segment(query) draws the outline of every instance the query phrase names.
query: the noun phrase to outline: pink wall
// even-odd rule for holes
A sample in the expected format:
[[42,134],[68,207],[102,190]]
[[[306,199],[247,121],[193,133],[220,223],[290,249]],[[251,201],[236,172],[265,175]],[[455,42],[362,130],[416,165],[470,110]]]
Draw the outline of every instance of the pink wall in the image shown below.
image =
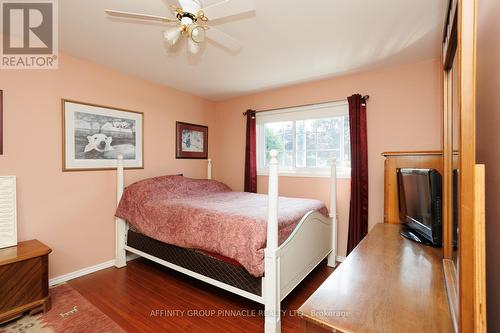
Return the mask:
[[[243,189],[244,137],[244,119],[241,114],[247,108],[261,109],[342,99],[355,92],[371,94],[368,106],[370,182],[370,227],[383,219],[383,159],[379,153],[389,150],[439,149],[441,133],[439,61],[428,61],[412,65],[358,74],[273,90],[216,103],[119,73],[80,59],[62,54],[59,70],[19,71],[1,71],[0,88],[4,90],[4,155],[0,157],[0,175],[12,174],[18,176],[18,227],[20,240],[38,238],[54,249],[50,261],[50,277],[57,276],[112,259],[114,252],[114,239],[115,175],[114,171],[61,172],[61,134],[62,130],[60,100],[64,98],[145,112],[145,169],[126,171],[127,183],[154,175],[182,172],[189,177],[206,177],[206,162],[194,160],[175,160],[174,149],[175,120],[210,125],[210,154],[214,161],[214,177],[226,183],[236,190]],[[328,203],[328,180],[320,178],[297,178],[287,177],[280,180],[281,195],[317,198]],[[346,245],[349,191],[349,179],[339,180],[340,255],[344,255]],[[260,192],[267,192],[267,177],[258,177]]]
[[487,272],[488,332],[500,332],[500,291],[500,206],[497,201],[500,196],[500,138],[499,134],[500,114],[500,102],[498,95],[500,84],[500,68],[498,59],[500,58],[500,22],[497,17],[500,12],[500,2],[496,0],[479,0],[478,5],[477,60],[477,109],[476,113],[477,121],[477,162],[486,164],[486,230]]
[[[21,71],[2,70],[0,76],[0,89],[4,90],[4,155],[0,157],[0,174],[18,176],[18,233],[20,241],[35,238],[44,242],[53,249],[50,259],[50,277],[57,276],[112,259],[114,255],[114,237],[115,175],[114,171],[61,172],[62,150],[61,98],[65,98],[144,112],[145,170],[126,171],[127,183],[150,176],[180,172],[193,177],[206,177],[206,161],[188,160],[175,160],[175,121],[179,120],[209,125],[212,135],[214,116],[214,104],[201,98],[157,85],[107,69],[86,61],[63,55],[60,62],[60,70]],[[209,151],[215,149],[212,139]]]
[[[350,75],[342,77],[302,84],[249,95],[217,103],[216,108],[214,138],[216,144],[213,152],[215,177],[237,190],[243,190],[245,127],[245,120],[241,113],[249,108],[258,109],[275,108],[343,99],[356,92],[370,95],[368,106],[369,186],[370,205],[369,210],[369,221],[370,227],[383,220],[383,162],[382,151],[441,149],[442,120],[440,108],[441,102],[440,69],[438,60],[431,60],[415,64]],[[283,177],[280,182],[280,195],[316,198],[328,203],[328,179],[320,178],[301,178]],[[345,254],[347,239],[347,226],[349,195],[349,180],[340,180],[338,191],[339,219],[339,255]],[[263,192],[267,190],[265,177],[258,177],[259,192]]]

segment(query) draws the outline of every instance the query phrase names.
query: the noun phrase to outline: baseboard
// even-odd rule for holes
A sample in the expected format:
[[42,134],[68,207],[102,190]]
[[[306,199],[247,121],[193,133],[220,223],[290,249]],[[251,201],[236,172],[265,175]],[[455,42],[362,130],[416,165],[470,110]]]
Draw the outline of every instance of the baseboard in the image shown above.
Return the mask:
[[[72,272],[53,278],[49,280],[49,286],[53,286],[62,283],[66,282],[73,279],[105,269],[114,266],[115,260],[111,260],[92,266],[88,267]],[[133,260],[139,257],[138,255],[134,254],[128,254],[127,257],[127,261]],[[336,258],[337,262],[342,262],[347,258],[343,256],[337,256]]]
[[[73,279],[105,269],[114,266],[115,261],[114,259],[92,266],[88,267],[56,277],[49,280],[49,286],[53,286],[62,283],[66,282]],[[134,254],[128,254],[127,257],[127,261],[133,260],[139,257],[138,255]]]

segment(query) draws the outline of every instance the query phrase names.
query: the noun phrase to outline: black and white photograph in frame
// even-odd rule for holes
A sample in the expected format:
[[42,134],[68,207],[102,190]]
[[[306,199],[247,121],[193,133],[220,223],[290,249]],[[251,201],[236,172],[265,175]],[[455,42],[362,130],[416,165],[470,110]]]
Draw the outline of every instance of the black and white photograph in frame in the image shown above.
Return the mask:
[[93,170],[112,169],[116,168],[116,161],[118,156],[122,154],[125,168],[143,168],[143,113],[62,99],[63,125],[63,171]]
[[176,159],[208,159],[208,127],[203,125],[192,124],[177,121],[176,124]]

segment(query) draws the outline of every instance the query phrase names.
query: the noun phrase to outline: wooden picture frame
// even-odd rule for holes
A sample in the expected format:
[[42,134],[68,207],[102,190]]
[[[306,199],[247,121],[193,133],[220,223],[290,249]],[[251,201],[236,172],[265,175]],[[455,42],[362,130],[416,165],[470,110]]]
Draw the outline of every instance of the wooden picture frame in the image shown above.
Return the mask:
[[116,169],[118,155],[123,155],[124,167],[128,169],[144,169],[144,114],[140,112],[71,100],[61,99],[62,109],[62,171],[82,171],[111,170]]
[[176,159],[208,159],[208,126],[180,122],[176,122]]
[[0,90],[0,155],[3,155],[3,90]]

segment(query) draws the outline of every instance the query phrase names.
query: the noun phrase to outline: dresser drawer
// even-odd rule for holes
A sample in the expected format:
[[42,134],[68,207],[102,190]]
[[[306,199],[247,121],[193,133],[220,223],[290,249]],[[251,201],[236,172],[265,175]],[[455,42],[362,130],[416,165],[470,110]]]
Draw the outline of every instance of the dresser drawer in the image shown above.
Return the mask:
[[37,301],[41,300],[48,296],[48,255],[41,256],[0,266],[0,313],[5,312],[17,307]]

